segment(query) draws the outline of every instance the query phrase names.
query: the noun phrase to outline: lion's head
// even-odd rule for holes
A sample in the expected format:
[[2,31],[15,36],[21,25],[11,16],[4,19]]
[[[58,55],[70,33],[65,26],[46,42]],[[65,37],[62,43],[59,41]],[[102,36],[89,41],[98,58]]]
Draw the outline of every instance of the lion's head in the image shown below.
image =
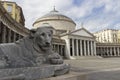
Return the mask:
[[50,26],[45,27],[47,26],[43,26],[38,28],[37,29],[31,30],[30,36],[32,37],[34,43],[34,47],[38,49],[40,49],[40,48],[45,51],[51,48],[51,42],[53,34],[53,32],[54,28]]

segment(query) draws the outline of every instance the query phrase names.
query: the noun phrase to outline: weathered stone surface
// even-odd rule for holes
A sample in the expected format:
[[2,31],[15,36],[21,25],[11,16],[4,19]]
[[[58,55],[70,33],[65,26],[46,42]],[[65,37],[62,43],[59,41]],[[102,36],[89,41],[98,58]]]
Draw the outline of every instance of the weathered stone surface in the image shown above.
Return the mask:
[[85,73],[81,73],[73,72],[69,72],[71,73],[67,74],[55,77],[48,78],[42,79],[37,79],[40,80],[87,80],[87,74]]
[[54,74],[54,67],[49,65],[44,65],[46,66],[38,67],[32,67],[18,68],[4,69],[0,69],[0,80],[3,79],[10,79],[8,80],[13,79],[20,79],[31,80],[43,78],[53,76]]
[[23,76],[25,75],[21,74],[19,75],[9,76],[1,78],[0,79],[1,80],[25,80],[25,78]]

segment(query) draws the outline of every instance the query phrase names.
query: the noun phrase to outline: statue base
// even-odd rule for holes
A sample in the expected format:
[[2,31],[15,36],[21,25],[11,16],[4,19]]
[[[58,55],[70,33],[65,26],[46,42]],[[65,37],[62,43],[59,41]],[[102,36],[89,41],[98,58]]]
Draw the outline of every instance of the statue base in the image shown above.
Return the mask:
[[0,69],[0,80],[33,80],[47,78],[49,77],[62,75],[68,72],[69,70],[69,65],[63,64],[59,65],[42,65],[39,67],[31,67],[17,68],[12,68],[4,69]]
[[87,74],[83,73],[71,72],[70,73],[63,75],[49,78],[41,79],[37,79],[40,80],[87,80]]

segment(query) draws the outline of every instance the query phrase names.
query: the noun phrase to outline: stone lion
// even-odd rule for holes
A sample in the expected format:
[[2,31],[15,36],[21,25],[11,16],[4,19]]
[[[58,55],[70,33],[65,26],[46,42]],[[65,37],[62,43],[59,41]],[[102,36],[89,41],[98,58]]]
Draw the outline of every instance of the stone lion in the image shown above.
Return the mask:
[[14,43],[10,43],[0,44],[0,68],[13,68],[26,67],[39,66],[43,64],[63,64],[63,60],[61,56],[57,53],[56,54],[53,50],[52,52],[51,42],[53,34],[53,28],[51,27],[39,27],[39,28],[32,30],[30,30],[30,34],[26,37],[23,37],[25,38],[19,40]]

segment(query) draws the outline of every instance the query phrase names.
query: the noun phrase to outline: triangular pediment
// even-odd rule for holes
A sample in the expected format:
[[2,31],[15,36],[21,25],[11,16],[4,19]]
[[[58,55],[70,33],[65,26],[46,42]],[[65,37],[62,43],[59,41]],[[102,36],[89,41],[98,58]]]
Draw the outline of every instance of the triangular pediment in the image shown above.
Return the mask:
[[94,35],[84,28],[80,28],[80,29],[74,31],[69,34],[74,35],[81,36],[90,37],[94,37]]

